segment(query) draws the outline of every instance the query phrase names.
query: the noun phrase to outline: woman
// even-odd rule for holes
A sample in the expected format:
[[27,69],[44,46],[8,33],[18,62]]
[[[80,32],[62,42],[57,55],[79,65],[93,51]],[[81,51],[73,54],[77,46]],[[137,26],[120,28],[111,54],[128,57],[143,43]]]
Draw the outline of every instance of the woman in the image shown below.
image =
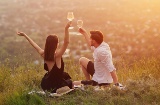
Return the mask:
[[55,93],[58,88],[65,86],[70,86],[68,87],[72,88],[72,82],[70,76],[66,73],[64,71],[64,63],[62,57],[69,43],[69,33],[68,28],[70,27],[71,23],[72,22],[68,22],[66,26],[65,27],[65,31],[64,42],[61,48],[59,49],[57,49],[58,43],[58,37],[55,35],[49,35],[46,40],[45,47],[45,49],[44,50],[39,47],[35,42],[24,33],[22,32],[18,32],[16,33],[20,36],[24,36],[29,42],[37,51],[44,59],[44,69],[49,72],[47,72],[42,79],[41,84],[41,86],[44,91],[48,91],[54,93]]

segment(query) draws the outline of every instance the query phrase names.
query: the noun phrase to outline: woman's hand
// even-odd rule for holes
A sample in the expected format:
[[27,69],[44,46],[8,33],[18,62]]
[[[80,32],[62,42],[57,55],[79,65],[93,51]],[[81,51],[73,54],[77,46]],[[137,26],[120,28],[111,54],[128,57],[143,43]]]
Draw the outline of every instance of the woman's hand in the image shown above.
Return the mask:
[[24,33],[22,32],[17,32],[17,35],[22,36],[24,36],[29,42],[37,51],[43,58],[44,56],[44,50],[39,47],[31,38]]
[[25,36],[26,34],[22,32],[17,32],[17,35],[21,36]]
[[70,21],[66,24],[65,29],[68,29],[71,25],[72,21]]

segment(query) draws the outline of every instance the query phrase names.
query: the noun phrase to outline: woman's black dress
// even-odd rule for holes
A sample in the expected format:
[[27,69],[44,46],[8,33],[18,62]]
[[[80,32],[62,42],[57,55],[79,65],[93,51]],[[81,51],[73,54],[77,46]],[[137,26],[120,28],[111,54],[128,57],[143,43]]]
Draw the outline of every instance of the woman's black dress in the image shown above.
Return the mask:
[[[44,91],[48,91],[54,93],[55,93],[58,88],[65,86],[70,86],[68,87],[72,88],[72,83],[71,78],[68,73],[64,72],[64,63],[62,58],[61,60],[61,66],[60,70],[57,66],[56,63],[54,65],[51,71],[46,73],[42,79],[41,84],[41,86]],[[48,71],[48,67],[46,63],[44,65],[44,69]]]

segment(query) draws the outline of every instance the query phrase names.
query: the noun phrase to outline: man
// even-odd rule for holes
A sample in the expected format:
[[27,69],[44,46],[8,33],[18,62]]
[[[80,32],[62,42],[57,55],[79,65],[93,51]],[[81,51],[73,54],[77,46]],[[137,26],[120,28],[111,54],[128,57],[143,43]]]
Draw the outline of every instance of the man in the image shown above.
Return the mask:
[[[86,80],[81,81],[81,84],[88,85],[101,85],[99,86],[106,85],[110,85],[113,81],[114,83],[114,85],[117,86],[121,87],[123,86],[119,83],[118,82],[117,74],[116,73],[116,69],[113,64],[112,59],[112,54],[109,45],[103,41],[103,34],[99,31],[90,31],[90,37],[84,29],[80,28],[79,31],[85,38],[87,42],[87,43],[93,52],[94,63],[88,59],[84,57],[80,58],[79,62],[81,66],[83,72],[85,76]],[[92,81],[91,79],[90,75],[91,77],[92,75]],[[77,82],[73,83],[76,84],[76,83]],[[77,83],[78,85],[78,82]]]

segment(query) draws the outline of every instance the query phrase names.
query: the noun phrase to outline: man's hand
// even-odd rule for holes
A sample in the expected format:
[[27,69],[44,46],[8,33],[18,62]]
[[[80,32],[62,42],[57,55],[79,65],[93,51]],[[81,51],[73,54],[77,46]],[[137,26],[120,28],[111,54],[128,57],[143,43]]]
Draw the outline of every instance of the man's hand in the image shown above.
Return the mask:
[[25,36],[26,34],[22,32],[17,32],[17,35],[21,36]]
[[80,27],[78,31],[83,35],[87,34],[86,30],[82,28],[81,29]]

